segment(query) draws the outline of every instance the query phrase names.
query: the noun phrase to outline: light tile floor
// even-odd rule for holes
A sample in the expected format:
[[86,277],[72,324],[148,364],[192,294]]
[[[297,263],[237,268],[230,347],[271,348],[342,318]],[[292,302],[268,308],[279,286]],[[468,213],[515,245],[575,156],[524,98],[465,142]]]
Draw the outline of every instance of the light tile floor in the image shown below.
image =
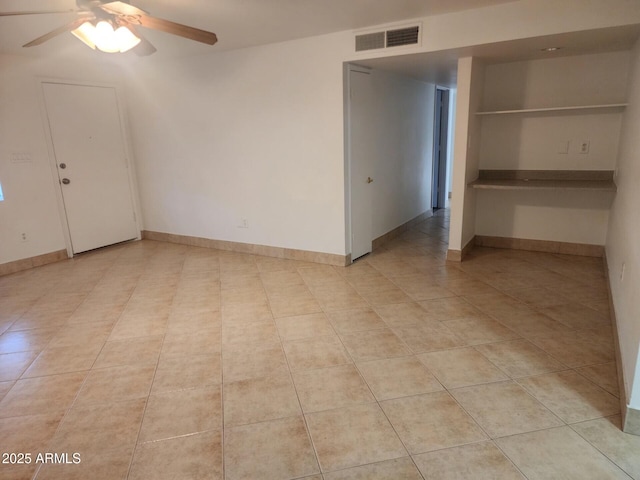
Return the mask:
[[[4,455],[0,479],[315,479],[395,479],[572,478],[579,479],[640,478],[640,438],[622,434],[607,293],[601,259],[479,248],[462,265],[445,262],[448,217],[441,212],[347,269],[147,241],[104,249],[75,259],[0,278],[0,446],[3,454],[30,453],[31,464],[10,464],[17,457]],[[37,453],[80,454],[80,464],[39,463]]]

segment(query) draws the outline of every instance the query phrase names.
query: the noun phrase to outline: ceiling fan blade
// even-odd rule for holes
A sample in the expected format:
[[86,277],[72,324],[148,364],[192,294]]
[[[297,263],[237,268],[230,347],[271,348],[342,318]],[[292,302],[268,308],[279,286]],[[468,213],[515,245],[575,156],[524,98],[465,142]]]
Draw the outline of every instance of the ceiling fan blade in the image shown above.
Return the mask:
[[35,15],[40,14],[51,14],[66,13],[70,13],[77,12],[77,10],[53,10],[51,11],[27,11],[5,12],[0,12],[0,17],[7,16]]
[[144,27],[157,30],[176,35],[189,39],[210,45],[214,45],[217,41],[217,37],[215,33],[203,30],[151,16],[145,15],[140,17],[140,24]]
[[181,24],[151,16],[146,12],[128,4],[118,1],[100,5],[100,8],[109,13],[122,16],[123,20],[143,27],[157,30],[176,35],[206,44],[212,45],[217,42],[217,37],[214,33]]
[[75,29],[85,22],[89,17],[85,16],[81,16],[73,21],[54,30],[31,41],[22,47],[30,47],[39,45],[61,34]]

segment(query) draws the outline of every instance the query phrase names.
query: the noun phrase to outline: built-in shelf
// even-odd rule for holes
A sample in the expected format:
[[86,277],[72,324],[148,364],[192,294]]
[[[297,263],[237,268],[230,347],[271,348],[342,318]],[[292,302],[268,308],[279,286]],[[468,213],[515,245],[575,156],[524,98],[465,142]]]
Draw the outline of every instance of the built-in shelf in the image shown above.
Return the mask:
[[478,189],[525,190],[590,190],[615,192],[617,188],[613,180],[613,171],[534,170],[480,170],[478,178],[467,185],[473,188]]
[[486,111],[476,112],[476,115],[492,115],[515,114],[521,114],[534,113],[575,111],[594,110],[623,110],[628,105],[625,103],[619,103],[617,104],[611,104],[589,105],[575,106],[553,107],[522,109],[491,111]]

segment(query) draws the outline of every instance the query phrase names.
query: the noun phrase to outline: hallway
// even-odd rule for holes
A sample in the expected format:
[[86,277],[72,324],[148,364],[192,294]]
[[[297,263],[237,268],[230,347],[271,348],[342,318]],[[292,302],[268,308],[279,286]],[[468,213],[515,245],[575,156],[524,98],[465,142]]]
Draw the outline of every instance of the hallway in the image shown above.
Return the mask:
[[[569,478],[598,480],[640,478],[640,438],[620,432],[620,403],[606,285],[601,259],[479,248],[462,264],[446,262],[448,211],[442,210],[405,234],[346,268],[146,241],[111,247],[65,261],[0,278],[0,436],[3,453],[30,453],[31,464],[0,464],[0,479],[286,479],[333,480],[354,479]],[[68,454],[69,464],[36,463],[38,453]],[[73,453],[79,453],[80,463],[73,464]]]

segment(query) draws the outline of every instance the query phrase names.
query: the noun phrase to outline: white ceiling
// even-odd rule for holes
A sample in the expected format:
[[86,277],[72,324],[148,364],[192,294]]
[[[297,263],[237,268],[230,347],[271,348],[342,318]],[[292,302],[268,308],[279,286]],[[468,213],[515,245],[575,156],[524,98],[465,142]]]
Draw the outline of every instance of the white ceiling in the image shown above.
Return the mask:
[[[215,32],[220,40],[215,46],[209,46],[157,31],[144,30],[145,35],[159,50],[150,58],[157,60],[168,58],[203,54],[289,40],[347,30],[355,30],[420,17],[511,2],[517,0],[129,0],[132,4],[147,11],[154,16]],[[602,29],[521,40],[439,52],[388,57],[358,62],[364,66],[399,72],[428,82],[454,86],[456,80],[457,58],[464,55],[474,55],[493,63],[538,58],[545,55],[561,56],[612,50],[630,49],[640,34],[640,25],[625,27]],[[92,51],[70,34],[65,33],[39,46],[24,49],[22,45],[74,19],[74,13],[0,17],[0,53],[46,57],[58,54],[71,55],[75,58],[93,58],[97,55],[109,55]],[[76,10],[75,0],[0,0],[0,11]],[[562,50],[547,55],[540,50],[548,46],[563,46]],[[124,54],[135,57],[133,53]]]
[[[419,17],[510,2],[515,0],[130,0],[132,4],[147,11],[154,16],[215,32],[220,40],[215,46],[208,46],[159,32],[144,30],[145,35],[158,49],[156,57],[182,56],[234,49],[289,40],[404,20]],[[39,46],[23,49],[22,45],[72,20],[74,14],[47,14],[15,17],[0,17],[0,52],[21,55],[45,56],[68,51],[81,56],[86,47],[68,34],[63,34]],[[1,0],[0,11],[72,10],[76,8],[75,0]]]

